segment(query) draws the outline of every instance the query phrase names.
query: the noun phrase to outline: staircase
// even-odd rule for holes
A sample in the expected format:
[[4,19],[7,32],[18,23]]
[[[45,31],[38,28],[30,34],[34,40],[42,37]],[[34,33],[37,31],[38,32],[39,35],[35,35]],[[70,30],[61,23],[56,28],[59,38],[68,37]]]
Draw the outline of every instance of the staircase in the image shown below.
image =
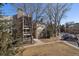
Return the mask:
[[30,41],[28,42],[32,43],[32,21],[30,16],[26,17],[24,15],[23,20],[23,42]]

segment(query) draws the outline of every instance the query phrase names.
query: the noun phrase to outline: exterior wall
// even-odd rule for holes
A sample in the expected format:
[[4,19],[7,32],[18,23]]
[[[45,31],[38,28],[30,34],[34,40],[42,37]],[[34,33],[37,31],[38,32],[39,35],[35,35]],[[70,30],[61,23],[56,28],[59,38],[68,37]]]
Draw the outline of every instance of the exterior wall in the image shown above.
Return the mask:
[[[13,35],[14,39],[17,39],[15,40],[20,39],[23,41],[32,41],[31,36],[32,38],[32,18],[29,16],[23,15],[23,16],[18,18],[17,15],[13,16]],[[30,34],[29,36],[27,35]],[[26,29],[27,28],[29,29]],[[28,32],[28,30],[29,30],[29,31]]]
[[79,23],[75,23],[71,25],[67,28],[65,28],[65,32],[76,34],[79,34]]
[[16,15],[14,16],[13,17],[13,35],[16,39],[17,38],[21,37],[22,39],[22,17],[18,18],[17,19],[17,15]]

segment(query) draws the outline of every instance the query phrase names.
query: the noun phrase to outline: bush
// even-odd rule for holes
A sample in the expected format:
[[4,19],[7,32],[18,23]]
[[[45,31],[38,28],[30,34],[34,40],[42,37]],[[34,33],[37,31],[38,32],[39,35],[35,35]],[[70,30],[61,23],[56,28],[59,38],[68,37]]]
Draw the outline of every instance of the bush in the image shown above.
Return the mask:
[[[16,53],[16,51],[13,46],[11,42],[13,42],[12,37],[10,31],[10,24],[9,24],[5,21],[1,21],[0,19],[0,55],[4,56],[9,55],[15,55]],[[9,30],[8,31],[8,29],[9,29]]]

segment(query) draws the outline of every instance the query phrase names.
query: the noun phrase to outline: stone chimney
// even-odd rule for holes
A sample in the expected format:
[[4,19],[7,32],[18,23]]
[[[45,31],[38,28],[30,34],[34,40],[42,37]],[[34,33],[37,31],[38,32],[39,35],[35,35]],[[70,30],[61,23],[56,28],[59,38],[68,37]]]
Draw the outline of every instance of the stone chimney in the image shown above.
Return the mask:
[[18,8],[17,13],[17,18],[19,18],[25,15],[25,13],[23,9],[24,8]]

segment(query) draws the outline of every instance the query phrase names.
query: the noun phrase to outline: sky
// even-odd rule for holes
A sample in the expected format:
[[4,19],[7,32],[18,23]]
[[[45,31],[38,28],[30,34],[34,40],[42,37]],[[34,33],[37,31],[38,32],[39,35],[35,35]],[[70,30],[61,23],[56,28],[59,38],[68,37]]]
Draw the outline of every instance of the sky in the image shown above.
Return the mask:
[[[79,4],[77,3],[73,4],[72,4],[71,8],[66,14],[67,18],[66,16],[63,20],[62,18],[61,24],[65,24],[67,22],[74,22],[78,23],[79,21]],[[8,4],[4,5],[2,9],[4,14],[4,15],[11,16],[16,14],[16,11],[14,7],[12,6],[10,5],[12,4]]]
[[79,21],[79,3],[74,3],[76,4],[72,4],[70,11],[68,11],[66,15],[68,16],[60,22],[63,24],[67,22],[74,22],[78,23]]
[[6,4],[1,8],[2,10],[4,15],[9,16],[15,15],[16,13],[15,7],[14,7],[10,4]]

